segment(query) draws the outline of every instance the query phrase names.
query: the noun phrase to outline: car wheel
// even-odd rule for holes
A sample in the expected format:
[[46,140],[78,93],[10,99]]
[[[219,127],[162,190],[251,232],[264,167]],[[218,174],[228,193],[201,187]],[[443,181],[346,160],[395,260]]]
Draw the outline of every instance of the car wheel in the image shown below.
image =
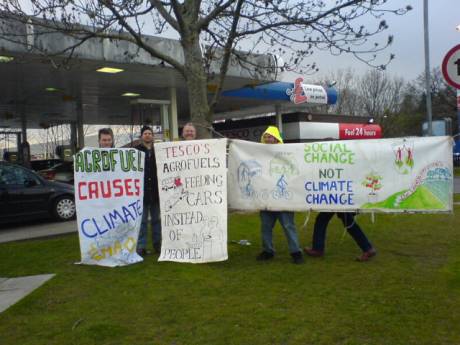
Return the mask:
[[55,202],[54,206],[53,211],[55,218],[61,221],[65,221],[74,218],[76,212],[75,203],[72,197],[68,196],[62,196],[64,197],[59,197]]

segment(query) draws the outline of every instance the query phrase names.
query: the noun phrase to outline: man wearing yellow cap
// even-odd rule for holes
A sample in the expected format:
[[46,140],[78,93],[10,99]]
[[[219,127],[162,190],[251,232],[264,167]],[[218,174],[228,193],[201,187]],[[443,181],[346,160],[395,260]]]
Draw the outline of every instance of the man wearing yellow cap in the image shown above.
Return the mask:
[[[263,251],[257,256],[257,260],[261,261],[265,261],[273,259],[275,254],[272,241],[272,232],[277,219],[282,226],[287,239],[290,252],[294,263],[296,264],[300,264],[304,262],[303,254],[299,245],[297,233],[294,221],[294,212],[280,211],[260,211],[261,225],[261,231]],[[263,134],[261,140],[262,143],[269,144],[283,144],[283,141],[277,127],[273,126],[269,126]]]

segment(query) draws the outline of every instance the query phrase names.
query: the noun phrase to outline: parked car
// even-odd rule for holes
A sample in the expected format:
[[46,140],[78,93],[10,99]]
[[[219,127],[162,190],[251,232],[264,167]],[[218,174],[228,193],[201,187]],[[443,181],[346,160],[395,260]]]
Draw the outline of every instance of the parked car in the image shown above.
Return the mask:
[[69,220],[74,218],[76,213],[74,197],[74,190],[73,186],[67,184],[49,181],[43,178],[33,171],[24,167],[14,164],[4,162],[0,162],[0,222],[22,221],[34,218],[47,217],[51,216],[61,221]]
[[61,162],[48,169],[42,170],[38,173],[43,177],[48,180],[72,184],[74,183],[74,173],[73,162]]
[[30,163],[30,168],[35,171],[39,171],[47,169],[49,169],[59,163],[63,161],[59,159],[44,159],[42,160],[31,160]]

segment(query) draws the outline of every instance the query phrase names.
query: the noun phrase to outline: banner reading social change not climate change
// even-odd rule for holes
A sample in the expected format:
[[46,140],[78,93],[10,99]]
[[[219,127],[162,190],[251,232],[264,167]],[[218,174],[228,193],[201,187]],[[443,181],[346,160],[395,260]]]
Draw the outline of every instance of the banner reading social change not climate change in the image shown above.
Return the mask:
[[74,155],[74,168],[75,196],[81,255],[81,263],[113,267],[127,265],[144,260],[136,252],[137,241],[143,212],[144,153],[135,149],[110,149],[86,148]]
[[308,143],[267,145],[232,139],[230,146],[228,174],[229,184],[228,202],[231,209],[246,210],[275,210],[298,211],[310,210],[329,211],[351,211],[355,210],[399,213],[400,212],[452,212],[453,192],[452,142],[450,137],[429,137],[421,138],[411,137],[409,138],[314,142]]
[[160,196],[160,200],[162,231],[162,247],[159,261],[172,261],[196,263],[222,261],[228,259],[227,248],[227,180],[226,157],[226,139],[216,140],[202,140],[156,143],[155,148]]

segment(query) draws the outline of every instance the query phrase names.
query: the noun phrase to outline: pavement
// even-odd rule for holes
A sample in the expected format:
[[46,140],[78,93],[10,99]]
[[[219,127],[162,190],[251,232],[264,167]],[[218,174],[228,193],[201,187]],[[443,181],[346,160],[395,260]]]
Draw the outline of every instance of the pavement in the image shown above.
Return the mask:
[[11,306],[16,303],[21,299],[26,296],[52,278],[55,274],[46,274],[42,275],[28,276],[16,278],[10,278],[0,277],[0,313],[4,311]]
[[29,222],[25,224],[13,224],[3,225],[0,231],[0,243],[39,238],[77,232],[77,226],[76,221],[59,222],[43,221],[37,222]]
[[[70,233],[77,233],[77,228],[76,221],[62,222],[52,222],[48,220],[39,220],[41,221],[29,222],[22,224],[4,224],[0,229],[0,243],[22,240],[47,237]],[[42,285],[54,276],[54,274],[42,274],[44,275],[27,276],[14,278],[0,277],[0,313],[4,311]]]

